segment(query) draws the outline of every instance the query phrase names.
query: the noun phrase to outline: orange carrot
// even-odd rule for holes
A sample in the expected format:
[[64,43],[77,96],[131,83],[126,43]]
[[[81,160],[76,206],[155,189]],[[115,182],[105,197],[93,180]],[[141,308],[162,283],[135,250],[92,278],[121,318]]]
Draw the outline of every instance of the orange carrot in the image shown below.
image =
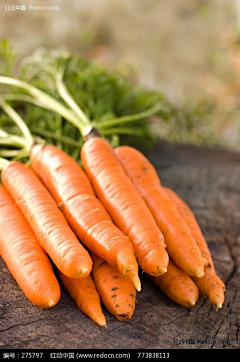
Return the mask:
[[219,278],[211,267],[205,267],[205,270],[204,268],[205,273],[204,277],[200,279],[198,278],[193,277],[193,280],[196,284],[199,289],[200,293],[207,296],[212,304],[216,306],[216,310],[221,309],[225,299],[224,293],[225,291],[225,285],[223,281]]
[[200,251],[186,223],[180,214],[174,202],[161,185],[161,182],[154,167],[150,162],[140,151],[128,146],[120,146],[115,149],[115,153],[124,168],[126,173],[142,197],[153,216],[164,236],[167,247],[168,254],[178,266],[191,276],[203,277],[204,273],[204,266]]
[[[148,276],[168,297],[174,302],[184,307],[190,307],[194,306],[197,302],[199,297],[199,291],[196,285],[188,274],[181,269],[170,259],[167,272],[165,274],[158,277],[154,277]],[[198,277],[194,279],[199,279]]]
[[119,271],[130,278],[138,291],[142,288],[138,274],[138,265],[131,242],[117,227],[112,221],[109,215],[99,200],[97,199],[89,180],[79,164],[63,151],[52,145],[47,145],[42,149],[40,145],[35,145],[31,150],[32,167],[56,200],[72,229],[84,245],[105,260],[112,266],[118,267]]
[[11,197],[4,187],[0,184],[0,253],[12,275],[28,299],[37,306],[47,308],[52,307],[57,304],[60,298],[60,287],[53,271],[52,265],[48,257],[36,238],[31,228]]
[[133,286],[129,279],[120,273],[116,267],[110,266],[107,262],[100,258],[95,254],[91,252],[91,254],[93,261],[93,265],[92,274],[95,285],[98,292],[101,300],[107,310],[116,318],[120,321],[127,321],[131,319],[135,310],[136,304],[136,290]]
[[3,169],[1,175],[3,184],[11,195],[22,212],[35,234],[39,242],[57,267],[66,275],[73,278],[83,278],[90,274],[92,267],[92,260],[86,249],[81,245],[76,236],[71,229],[63,215],[58,208],[56,203],[50,194],[32,170],[25,165],[15,161],[10,161]]
[[94,321],[101,326],[106,326],[106,319],[102,311],[100,298],[92,278],[90,274],[85,278],[81,279],[77,279],[69,278],[63,274],[58,270],[59,275],[62,282],[64,286],[72,298],[76,303],[79,309],[88,316]]
[[179,197],[177,193],[172,190],[168,188],[165,188],[168,193],[172,198],[176,204],[179,211],[186,222],[202,254],[202,256],[206,261],[206,265],[204,269],[204,277],[200,279],[192,277],[193,279],[199,289],[200,293],[208,296],[210,301],[214,305],[219,309],[221,308],[223,304],[225,299],[224,295],[225,289],[225,285],[223,281],[216,275],[214,263],[211,254],[204,236],[192,211],[186,203]]
[[138,262],[144,272],[156,276],[160,275],[166,272],[169,258],[165,248],[164,238],[146,205],[125,172],[117,158],[111,145],[104,139],[96,136],[86,140],[81,150],[81,159],[85,170],[91,182],[98,197],[110,215],[114,222],[131,241],[135,250]]
[[201,253],[204,260],[205,266],[210,266],[214,271],[215,269],[214,264],[212,258],[208,245],[200,228],[195,216],[192,211],[186,203],[180,198],[178,194],[169,188],[165,187],[164,188],[175,203],[181,215],[187,224],[199,248]]

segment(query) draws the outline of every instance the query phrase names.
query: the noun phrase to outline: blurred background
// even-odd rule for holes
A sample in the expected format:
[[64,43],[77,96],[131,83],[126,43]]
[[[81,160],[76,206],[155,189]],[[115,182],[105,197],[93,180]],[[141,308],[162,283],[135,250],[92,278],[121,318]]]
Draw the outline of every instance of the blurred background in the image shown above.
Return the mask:
[[[29,54],[40,45],[52,49],[64,46],[70,51],[95,60],[107,67],[128,65],[136,70],[139,83],[147,87],[164,93],[172,103],[179,107],[190,107],[201,112],[208,127],[222,146],[240,151],[240,0],[166,0],[69,0],[1,0],[0,9],[0,38],[9,39],[20,59]],[[51,7],[46,10],[33,7]]]

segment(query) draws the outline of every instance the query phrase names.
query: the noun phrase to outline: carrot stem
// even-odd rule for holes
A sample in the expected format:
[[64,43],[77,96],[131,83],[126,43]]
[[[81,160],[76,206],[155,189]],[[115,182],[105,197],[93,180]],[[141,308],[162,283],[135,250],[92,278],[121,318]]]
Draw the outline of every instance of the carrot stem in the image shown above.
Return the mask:
[[31,127],[32,132],[44,137],[49,137],[63,142],[75,147],[81,148],[83,142],[79,141],[76,141],[73,139],[63,135],[59,135],[48,130],[42,129],[38,127],[32,126],[34,127]]
[[9,116],[15,123],[18,126],[22,133],[26,142],[25,143],[25,147],[24,147],[28,152],[31,148],[33,143],[33,138],[28,128],[23,120],[17,112],[2,99],[0,97],[0,104],[1,108],[5,111],[5,113],[9,115]]
[[3,84],[15,86],[21,88],[36,99],[42,103],[43,107],[51,110],[62,116],[71,123],[79,129],[81,134],[84,136],[89,133],[89,126],[86,130],[86,124],[85,126],[80,118],[71,110],[43,91],[21,80],[9,77],[0,76],[0,83]]
[[5,100],[6,101],[22,101],[24,102],[33,104],[40,107],[44,107],[47,110],[51,110],[50,106],[48,109],[47,105],[43,104],[42,102],[35,98],[31,96],[24,94],[17,94],[7,93],[5,94],[1,94],[1,98]]
[[161,110],[162,106],[160,103],[159,103],[154,106],[155,107],[150,108],[147,110],[130,115],[128,115],[111,119],[100,121],[97,125],[100,130],[110,127],[115,126],[120,124],[121,125],[125,123],[134,122],[137,120],[145,118],[150,116],[156,113]]
[[9,163],[9,161],[3,158],[0,158],[0,170],[4,169]]
[[58,71],[56,74],[55,81],[56,79],[56,85],[59,93],[62,98],[78,116],[80,120],[84,123],[89,126],[90,121],[87,116],[80,108],[75,101],[68,91],[64,83],[63,82],[63,75],[64,71],[62,70],[63,71]]
[[25,140],[23,140],[23,138],[18,136],[12,135],[5,131],[0,129],[0,145],[7,145],[19,147],[24,147],[25,145]]

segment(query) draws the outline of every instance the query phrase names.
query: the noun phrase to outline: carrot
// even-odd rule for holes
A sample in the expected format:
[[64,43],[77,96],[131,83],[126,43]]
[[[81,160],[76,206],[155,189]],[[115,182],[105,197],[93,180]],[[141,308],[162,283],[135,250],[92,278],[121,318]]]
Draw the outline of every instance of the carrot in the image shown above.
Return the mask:
[[180,198],[178,194],[169,188],[165,187],[164,188],[175,203],[181,215],[187,224],[199,248],[203,258],[205,266],[210,266],[214,271],[215,269],[211,254],[206,241],[197,221],[192,211],[186,203]]
[[32,161],[32,168],[42,180],[45,185],[56,200],[74,232],[85,246],[113,266],[118,267],[119,271],[130,278],[138,291],[142,288],[138,274],[138,265],[131,242],[117,227],[112,221],[109,215],[99,200],[97,199],[89,180],[79,164],[64,152],[55,146],[51,145],[46,145],[43,149],[41,145],[35,145],[32,149],[30,157]]
[[16,161],[9,161],[3,169],[1,174],[2,182],[17,204],[34,232],[40,244],[44,249],[58,268],[66,275],[73,278],[83,278],[90,274],[92,267],[92,260],[86,249],[81,245],[76,236],[71,229],[63,215],[58,208],[56,203],[50,194],[33,171],[24,164]]
[[64,286],[72,298],[76,303],[79,309],[88,316],[94,321],[101,326],[106,326],[106,319],[102,311],[100,298],[94,283],[91,275],[89,275],[85,278],[81,279],[77,279],[69,278],[63,274],[58,270],[59,275],[62,282]]
[[85,170],[89,178],[98,197],[110,215],[114,222],[131,241],[136,253],[137,260],[143,271],[149,274],[156,276],[160,275],[166,272],[169,258],[165,248],[164,238],[146,205],[125,172],[117,158],[111,145],[103,138],[96,136],[87,139],[83,145],[81,151],[81,159]]
[[[174,302],[184,307],[190,307],[194,306],[197,302],[199,297],[199,291],[196,285],[188,274],[181,269],[170,259],[167,272],[163,275],[156,277],[149,276],[150,279]],[[198,277],[194,279],[199,279]]]
[[193,279],[199,289],[200,293],[208,296],[210,301],[219,309],[223,306],[224,300],[225,284],[216,274],[214,263],[209,249],[205,238],[192,211],[186,203],[179,197],[177,193],[172,190],[168,188],[165,188],[167,192],[172,198],[176,204],[179,211],[186,222],[202,254],[202,256],[205,260],[204,277],[199,279],[193,277]]
[[198,278],[193,277],[193,280],[196,284],[199,289],[200,293],[207,296],[212,304],[216,306],[216,310],[221,309],[225,299],[224,295],[225,289],[225,285],[223,281],[219,278],[211,267],[205,267],[205,270],[204,268],[205,273],[204,277],[200,279]]
[[34,304],[38,306],[47,308],[52,307],[58,303],[61,294],[58,282],[53,271],[52,265],[48,257],[36,238],[31,228],[11,197],[4,187],[0,184],[0,253],[8,268],[27,298]]
[[135,310],[136,304],[136,290],[133,286],[129,279],[120,273],[116,267],[113,267],[106,262],[95,254],[91,252],[91,254],[93,261],[93,265],[92,274],[95,285],[98,292],[101,300],[107,310],[116,318],[120,321],[127,321],[131,319]]
[[153,216],[164,236],[167,247],[168,254],[176,264],[187,273],[192,276],[203,277],[204,273],[204,266],[200,251],[186,223],[183,219],[173,201],[162,186],[155,168],[150,162],[140,151],[128,146],[120,146],[115,149],[115,153],[124,168],[126,173],[142,197]]

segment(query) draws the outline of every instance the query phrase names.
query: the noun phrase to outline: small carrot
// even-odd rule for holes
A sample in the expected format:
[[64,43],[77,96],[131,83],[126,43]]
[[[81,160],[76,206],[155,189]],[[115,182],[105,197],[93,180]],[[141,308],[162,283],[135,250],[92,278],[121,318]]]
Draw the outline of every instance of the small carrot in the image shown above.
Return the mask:
[[76,303],[79,309],[89,317],[95,322],[101,326],[106,326],[106,319],[102,311],[100,298],[94,283],[91,275],[89,275],[85,278],[81,279],[77,279],[69,278],[63,274],[58,270],[59,275],[62,282],[64,286],[72,298]]
[[52,307],[58,303],[61,294],[59,285],[54,273],[51,262],[43,249],[40,245],[33,232],[26,220],[12,198],[3,186],[0,184],[0,253],[8,268],[14,278],[28,299],[34,304],[38,306],[47,308]]
[[101,300],[107,310],[116,318],[120,321],[127,321],[131,319],[135,310],[136,304],[136,290],[133,286],[129,279],[120,273],[116,267],[110,266],[107,262],[100,258],[95,254],[91,252],[91,254],[93,261],[93,265],[92,274],[95,285],[98,292]]
[[211,267],[205,267],[204,272],[205,270],[205,274],[203,278],[197,278],[193,277],[193,280],[196,284],[199,289],[200,293],[207,296],[212,304],[216,306],[216,310],[220,309],[223,306],[225,298],[224,294],[225,290],[225,286],[224,282],[220,279]]
[[81,159],[85,170],[89,178],[98,197],[110,215],[114,222],[131,241],[136,253],[137,260],[143,271],[149,274],[156,276],[160,275],[166,272],[169,258],[165,246],[164,238],[149,210],[134,186],[126,174],[121,164],[118,160],[111,145],[104,139],[97,136],[86,139],[81,150]]
[[147,158],[139,151],[133,147],[125,146],[120,146],[115,149],[115,153],[124,168],[126,173],[142,197],[153,216],[164,236],[167,247],[168,254],[180,268],[190,275],[199,277],[203,277],[204,273],[204,266],[200,251],[186,223],[183,219],[173,201],[162,186],[156,170]]
[[55,146],[51,145],[46,145],[43,149],[41,145],[36,145],[32,148],[30,157],[32,161],[31,167],[42,180],[60,207],[68,222],[75,233],[84,245],[105,260],[111,265],[117,267],[121,273],[127,276],[133,283],[139,292],[141,288],[141,284],[138,275],[138,265],[131,242],[117,227],[112,221],[109,215],[101,203],[97,198],[87,176],[79,164],[64,152]]
[[[170,259],[169,262],[168,269],[166,273],[158,277],[153,277],[149,276],[150,279],[174,302],[184,307],[190,307],[194,306],[197,302],[199,297],[199,291],[196,285],[188,274],[181,269]],[[194,279],[199,279],[198,277]]]
[[215,269],[211,254],[207,243],[196,219],[195,216],[192,211],[186,203],[180,198],[178,194],[171,189],[166,187],[164,187],[164,188],[175,203],[181,215],[187,224],[199,248],[203,258],[205,266],[210,266],[214,271]]
[[63,215],[58,208],[56,203],[48,191],[33,171],[24,164],[16,161],[9,161],[6,166],[2,169],[1,177],[4,185],[13,198],[25,217],[35,234],[40,244],[44,249],[58,268],[66,275],[73,278],[83,278],[90,274],[92,267],[92,260],[86,249],[81,245],[76,236],[71,229]]

